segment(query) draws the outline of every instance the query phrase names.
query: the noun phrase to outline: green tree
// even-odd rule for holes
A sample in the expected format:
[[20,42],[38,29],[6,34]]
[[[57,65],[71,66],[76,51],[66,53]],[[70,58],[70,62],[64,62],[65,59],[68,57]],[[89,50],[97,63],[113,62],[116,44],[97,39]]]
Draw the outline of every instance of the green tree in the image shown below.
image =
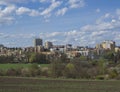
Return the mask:
[[45,64],[50,62],[48,61],[45,54],[39,53],[32,53],[29,60],[31,64],[32,63],[36,63]]
[[63,74],[65,77],[70,78],[76,78],[77,77],[76,73],[77,75],[76,71],[77,72],[75,68],[74,64],[70,63],[68,63],[65,68]]
[[59,77],[63,76],[63,71],[65,67],[65,63],[64,63],[58,58],[54,58],[52,61],[50,66],[51,76],[56,78]]
[[35,63],[36,61],[36,53],[32,53],[30,56],[29,61],[31,63]]

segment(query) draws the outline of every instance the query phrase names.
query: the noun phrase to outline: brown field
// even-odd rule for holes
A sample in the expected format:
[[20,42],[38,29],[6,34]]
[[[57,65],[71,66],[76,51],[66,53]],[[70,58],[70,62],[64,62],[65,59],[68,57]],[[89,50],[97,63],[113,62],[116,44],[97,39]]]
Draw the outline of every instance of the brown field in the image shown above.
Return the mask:
[[29,78],[14,78],[10,77],[12,78],[6,77],[0,77],[0,92],[120,92],[120,81],[99,81],[81,80],[65,79],[45,79]]

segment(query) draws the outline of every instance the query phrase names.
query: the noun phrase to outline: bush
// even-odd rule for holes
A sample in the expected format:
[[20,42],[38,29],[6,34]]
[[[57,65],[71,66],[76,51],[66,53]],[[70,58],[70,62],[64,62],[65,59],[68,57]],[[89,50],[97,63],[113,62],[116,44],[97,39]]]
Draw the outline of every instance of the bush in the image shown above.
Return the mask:
[[31,76],[31,72],[30,72],[29,68],[23,68],[21,71],[21,76],[26,77],[30,77]]
[[118,75],[117,71],[114,69],[110,71],[109,72],[109,78],[113,79],[117,77]]
[[41,76],[47,77],[51,74],[49,74],[49,70],[48,67],[45,67],[41,69]]
[[57,78],[63,76],[63,71],[65,67],[65,65],[66,64],[62,63],[62,61],[53,61],[51,64],[50,69],[50,73],[51,77]]
[[18,75],[17,72],[18,74],[17,70],[16,70],[12,68],[10,69],[8,69],[6,73],[7,76],[17,76]]
[[1,70],[0,71],[0,76],[5,76],[6,72],[7,71]]
[[105,78],[105,76],[103,75],[100,75],[96,76],[96,79],[100,80],[104,80]]
[[86,70],[88,71],[86,72],[88,76],[88,78],[95,78],[95,76],[97,76],[99,71],[97,67],[94,67]]
[[77,76],[77,75],[74,65],[72,63],[68,63],[65,68],[63,72],[64,77],[69,78],[76,78]]

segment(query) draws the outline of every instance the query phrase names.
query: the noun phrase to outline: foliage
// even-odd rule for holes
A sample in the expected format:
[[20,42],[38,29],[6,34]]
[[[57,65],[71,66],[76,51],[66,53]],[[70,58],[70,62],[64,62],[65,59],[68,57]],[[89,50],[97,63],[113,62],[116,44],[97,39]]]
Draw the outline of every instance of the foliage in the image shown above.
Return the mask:
[[112,51],[107,51],[109,52],[105,52],[103,56],[104,58],[109,60],[110,61],[114,61],[114,52]]
[[70,63],[68,63],[65,68],[63,72],[63,75],[67,78],[76,78],[77,77],[76,74],[76,70],[74,64]]
[[115,68],[111,68],[111,70],[110,68],[108,72],[109,74],[109,78],[112,79],[116,78],[118,75],[118,73],[116,69]]
[[50,62],[48,61],[45,54],[39,53],[32,53],[29,60],[30,63],[36,63],[45,64]]
[[59,61],[55,60],[51,63],[50,70],[51,72],[51,76],[57,78],[57,77],[61,77],[63,74],[62,75],[62,70],[64,70],[65,66],[65,64],[58,60]]
[[14,59],[14,57],[12,56],[0,56],[0,63],[13,63]]
[[104,80],[105,78],[105,76],[103,75],[100,75],[96,76],[96,79],[100,80]]

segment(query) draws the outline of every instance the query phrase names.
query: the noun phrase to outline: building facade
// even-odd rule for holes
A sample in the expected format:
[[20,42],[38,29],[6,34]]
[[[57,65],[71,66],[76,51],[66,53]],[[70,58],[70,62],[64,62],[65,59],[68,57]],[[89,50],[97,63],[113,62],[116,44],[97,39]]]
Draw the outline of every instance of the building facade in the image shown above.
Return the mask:
[[113,41],[107,40],[109,41],[103,41],[102,44],[101,44],[103,49],[108,50],[115,50],[115,42]]
[[42,46],[43,44],[43,43],[42,39],[38,38],[34,39],[34,44],[35,48],[37,46]]
[[47,41],[46,43],[45,41],[45,48],[48,49],[52,48],[53,46],[52,42]]

